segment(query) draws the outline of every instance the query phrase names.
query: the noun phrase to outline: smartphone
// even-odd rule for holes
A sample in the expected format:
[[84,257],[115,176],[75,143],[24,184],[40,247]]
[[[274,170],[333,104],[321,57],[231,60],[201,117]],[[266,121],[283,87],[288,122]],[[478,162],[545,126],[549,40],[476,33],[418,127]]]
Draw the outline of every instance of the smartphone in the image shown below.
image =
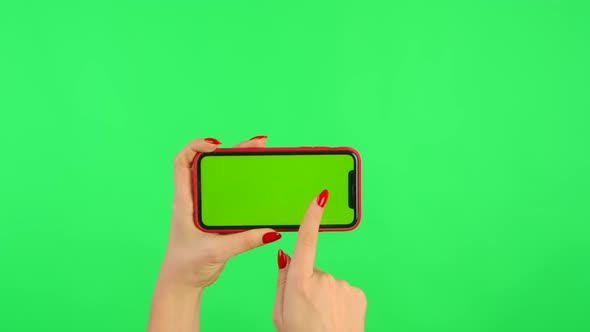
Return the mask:
[[357,227],[361,217],[361,162],[359,153],[351,147],[298,147],[296,148],[219,148],[213,152],[197,154],[193,162],[193,182],[194,216],[195,225],[204,232],[226,233],[243,231],[247,229],[269,227],[279,231],[297,231],[306,210],[313,198],[326,188],[329,192],[329,196],[320,226],[320,231],[348,231]]

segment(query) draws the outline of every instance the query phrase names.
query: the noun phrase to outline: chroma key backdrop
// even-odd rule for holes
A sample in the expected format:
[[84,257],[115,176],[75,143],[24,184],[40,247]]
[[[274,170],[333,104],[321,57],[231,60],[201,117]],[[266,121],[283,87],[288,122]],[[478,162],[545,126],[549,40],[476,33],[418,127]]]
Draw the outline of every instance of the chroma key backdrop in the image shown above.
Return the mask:
[[[590,331],[590,2],[581,0],[413,1],[64,1],[2,1],[0,8],[0,331],[145,331],[153,287],[166,246],[172,201],[172,157],[193,137],[216,137],[227,147],[256,135],[268,135],[268,146],[354,146],[363,158],[363,218],[358,228],[350,232],[320,234],[316,266],[364,290],[368,300],[366,331],[443,332]],[[217,282],[203,293],[201,331],[273,331],[271,312],[275,288],[277,248],[292,251],[296,233],[286,233],[281,240],[231,259]]]

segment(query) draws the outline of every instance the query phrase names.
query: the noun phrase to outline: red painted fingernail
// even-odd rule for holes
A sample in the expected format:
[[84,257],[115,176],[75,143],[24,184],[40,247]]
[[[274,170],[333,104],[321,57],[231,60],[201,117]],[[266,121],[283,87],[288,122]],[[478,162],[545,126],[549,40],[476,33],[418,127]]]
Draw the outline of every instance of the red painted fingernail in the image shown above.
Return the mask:
[[287,263],[287,258],[284,252],[280,249],[278,251],[278,255],[277,260],[279,269],[282,269],[286,267]]
[[222,143],[218,140],[214,138],[206,138],[205,141],[209,143],[218,145]]
[[274,232],[271,232],[264,234],[262,240],[264,244],[269,243],[276,241],[281,238],[282,235],[280,233]]
[[249,140],[253,140],[264,139],[268,137],[265,135],[261,135],[253,137]]
[[318,205],[323,208],[325,205],[327,201],[328,197],[328,190],[323,190],[318,197],[317,202]]

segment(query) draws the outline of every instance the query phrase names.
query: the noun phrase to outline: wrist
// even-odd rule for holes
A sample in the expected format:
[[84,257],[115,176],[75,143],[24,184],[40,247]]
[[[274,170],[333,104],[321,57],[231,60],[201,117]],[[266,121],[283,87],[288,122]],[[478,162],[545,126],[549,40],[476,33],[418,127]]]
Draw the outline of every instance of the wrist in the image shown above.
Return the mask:
[[199,331],[199,316],[202,288],[191,287],[168,278],[164,275],[160,274],[156,282],[150,312],[150,319],[148,325],[148,332],[165,331]]
[[158,277],[157,281],[155,286],[157,291],[166,293],[169,297],[186,298],[191,299],[195,299],[199,300],[202,294],[203,288],[191,286],[185,283],[184,283],[163,271],[162,271]]
[[176,255],[173,253],[169,253],[168,249],[162,261],[158,275],[157,283],[169,288],[180,290],[186,289],[186,290],[191,292],[198,287],[194,283],[190,282],[190,269],[187,269],[186,263],[179,259],[180,255]]

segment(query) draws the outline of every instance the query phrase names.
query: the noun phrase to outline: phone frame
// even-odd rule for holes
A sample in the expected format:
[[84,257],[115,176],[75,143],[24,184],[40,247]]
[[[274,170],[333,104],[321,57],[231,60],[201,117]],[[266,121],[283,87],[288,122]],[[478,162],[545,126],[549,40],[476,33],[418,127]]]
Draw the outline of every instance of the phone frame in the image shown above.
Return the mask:
[[200,171],[199,167],[200,161],[204,156],[213,154],[236,155],[248,154],[255,155],[271,155],[276,154],[280,155],[291,154],[297,155],[312,154],[340,154],[344,153],[352,156],[355,161],[355,165],[354,169],[356,177],[355,185],[356,199],[355,219],[352,223],[345,225],[330,225],[324,226],[320,225],[320,232],[332,231],[330,232],[349,231],[355,229],[360,224],[361,218],[361,159],[358,151],[350,147],[291,147],[286,148],[272,147],[268,148],[217,148],[214,152],[201,153],[197,153],[194,158],[192,164],[192,171],[193,215],[194,225],[203,232],[212,233],[235,233],[257,228],[271,228],[280,232],[291,232],[298,231],[299,225],[286,227],[281,225],[275,226],[206,226],[201,222],[200,209],[200,187],[199,185]]

